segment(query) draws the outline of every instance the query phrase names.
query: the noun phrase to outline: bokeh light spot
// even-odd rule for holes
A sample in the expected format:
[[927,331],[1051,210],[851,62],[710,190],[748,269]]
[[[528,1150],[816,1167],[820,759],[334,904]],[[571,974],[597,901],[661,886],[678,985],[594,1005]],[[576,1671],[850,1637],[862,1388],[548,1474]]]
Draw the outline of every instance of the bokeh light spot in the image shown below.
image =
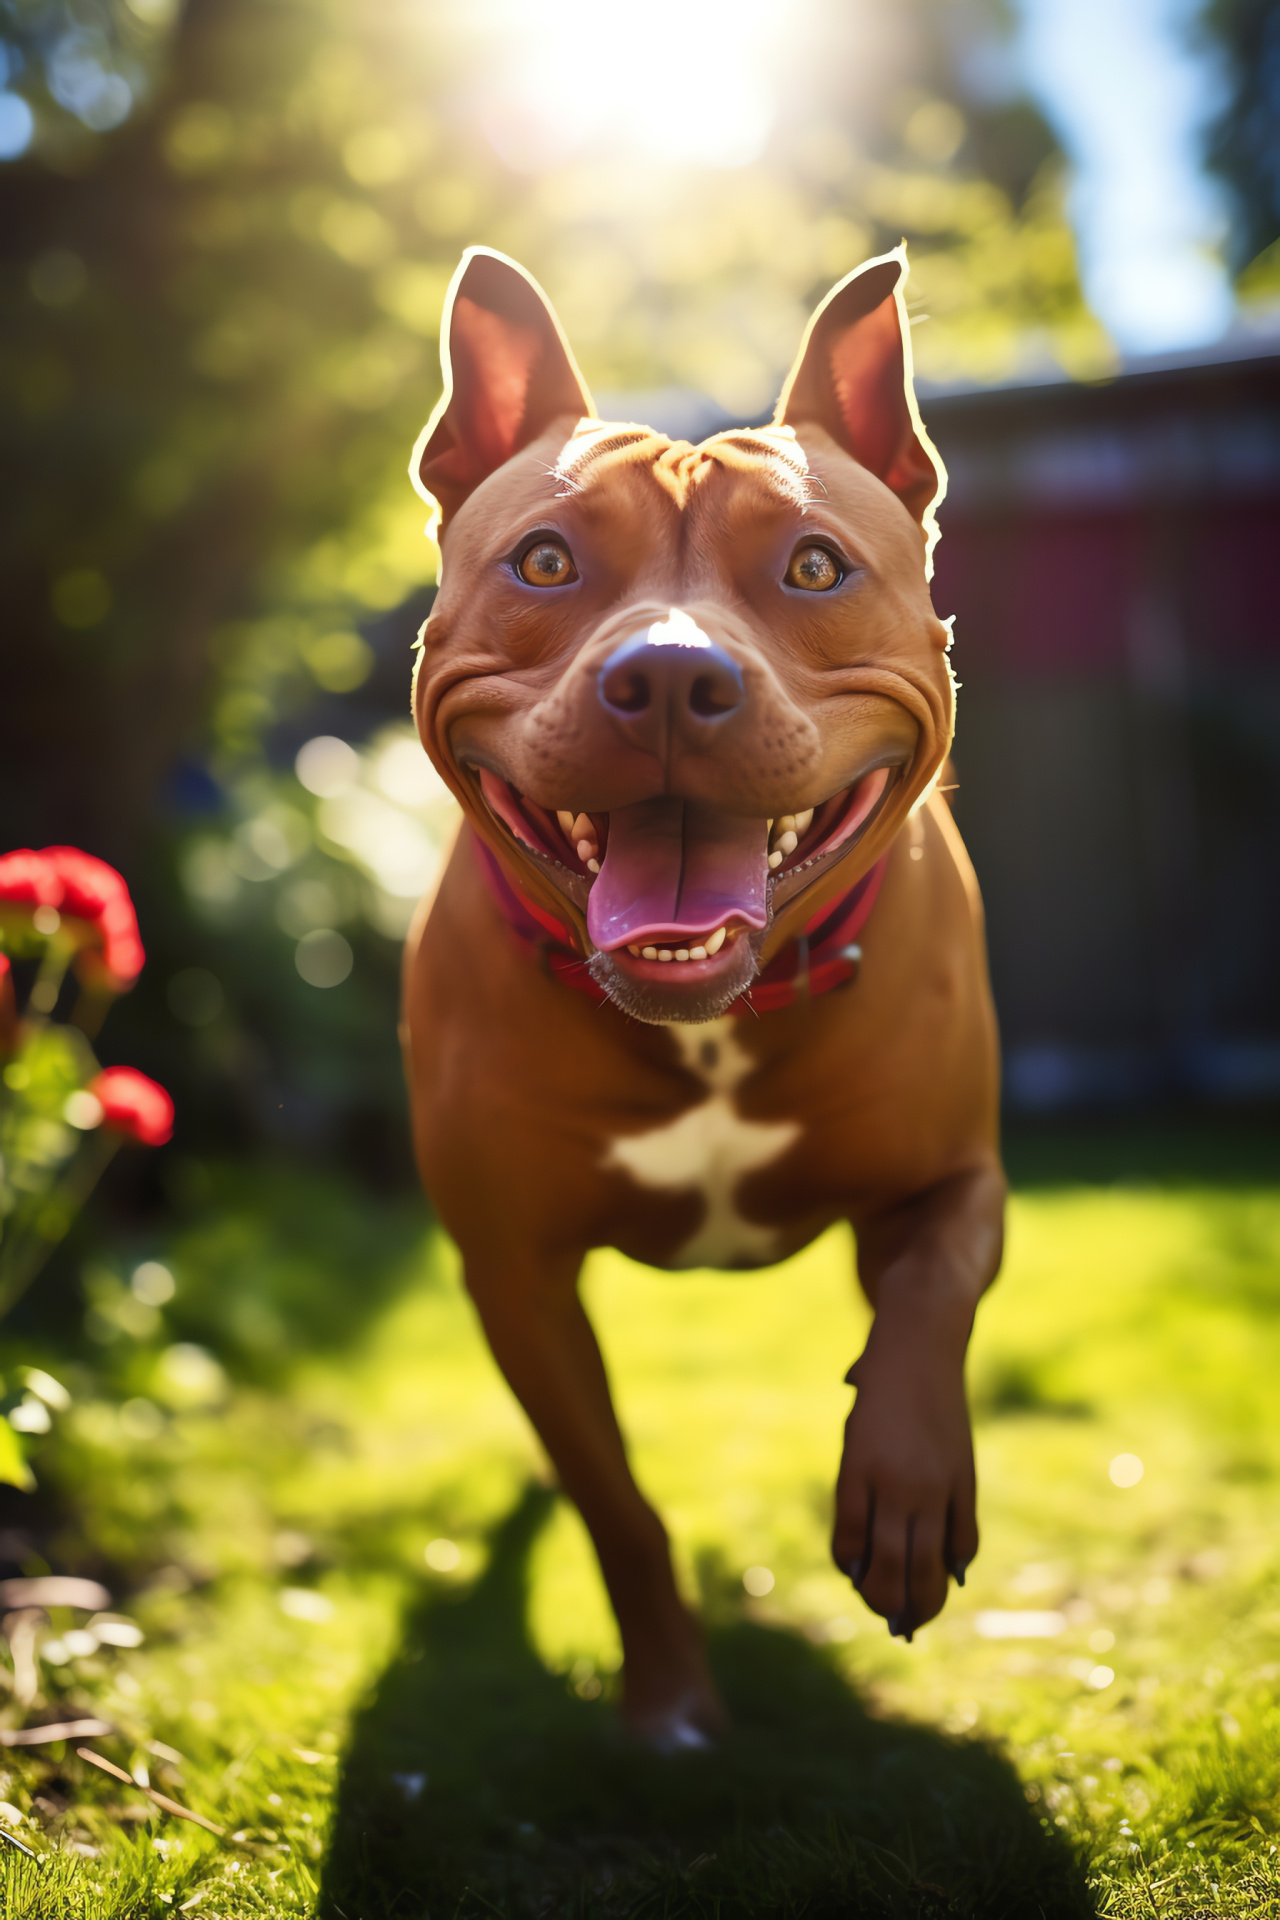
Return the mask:
[[347,139],[342,150],[344,166],[350,177],[360,186],[373,187],[385,185],[401,178],[408,170],[411,156],[406,141],[394,127],[374,126],[356,132]]
[[106,132],[118,126],[126,119],[133,105],[133,91],[125,77],[110,68],[111,49],[106,35],[99,27],[75,27],[56,42],[46,61],[46,76],[51,95],[94,132]]
[[342,935],[331,929],[317,929],[300,938],[295,949],[295,963],[297,971],[304,981],[315,988],[328,989],[340,985],[349,977],[353,969],[354,957],[351,946]]
[[447,802],[451,796],[441,777],[415,737],[393,739],[379,754],[375,768],[376,784],[386,797],[403,806],[412,808],[436,801]]
[[154,1402],[144,1397],[133,1397],[123,1403],[119,1411],[118,1418],[120,1429],[126,1438],[144,1442],[155,1440],[163,1432],[165,1424],[164,1416]]
[[336,631],[304,642],[301,650],[307,666],[319,686],[328,692],[342,693],[354,690],[367,680],[375,663],[373,651],[359,635],[348,631]]
[[983,1639],[1031,1639],[1055,1637],[1065,1631],[1068,1624],[1066,1615],[1058,1609],[984,1609],[976,1615],[974,1623],[976,1632]]
[[282,892],[276,903],[275,918],[282,931],[296,941],[313,931],[327,927],[334,927],[345,915],[334,888],[325,880],[303,878]]
[[953,158],[965,136],[966,128],[963,116],[953,104],[941,100],[929,100],[916,107],[907,120],[904,130],[904,138],[909,149],[923,159],[937,163],[945,163]]
[[80,1131],[89,1131],[100,1125],[103,1118],[103,1106],[96,1096],[84,1089],[71,1092],[64,1105],[63,1116],[68,1124]]
[[347,742],[335,736],[321,735],[306,742],[296,756],[295,771],[300,784],[309,792],[321,798],[334,798],[349,790],[356,782],[360,769],[359,755]]
[[[279,1603],[282,1612],[291,1618],[321,1625],[332,1617],[334,1610],[333,1603],[325,1596],[309,1588],[284,1588],[280,1594]],[[323,1759],[323,1755],[307,1750],[294,1750],[311,1765]]]
[[234,122],[226,108],[215,102],[195,102],[182,110],[171,123],[165,138],[165,156],[174,172],[193,175],[213,171],[231,152],[234,141]]
[[52,584],[50,595],[53,611],[60,624],[72,630],[88,629],[101,623],[111,609],[113,596],[109,582],[99,570],[87,567],[72,570],[59,576]]
[[1109,1469],[1109,1476],[1113,1484],[1121,1488],[1129,1488],[1136,1485],[1144,1477],[1144,1466],[1142,1460],[1133,1453],[1120,1453],[1112,1459]]
[[30,145],[34,132],[34,116],[26,100],[12,92],[4,91],[0,93],[0,160],[11,160],[20,157]]
[[171,1270],[159,1261],[147,1261],[139,1264],[132,1275],[130,1285],[135,1298],[150,1306],[158,1308],[168,1304],[175,1296],[176,1284]]
[[205,1348],[189,1343],[176,1343],[162,1354],[156,1372],[156,1389],[162,1399],[169,1405],[182,1410],[193,1410],[213,1406],[224,1398],[227,1386],[226,1377],[219,1362]]
[[41,1368],[26,1368],[22,1376],[28,1389],[56,1411],[65,1412],[71,1405],[71,1396],[68,1390],[58,1379]]

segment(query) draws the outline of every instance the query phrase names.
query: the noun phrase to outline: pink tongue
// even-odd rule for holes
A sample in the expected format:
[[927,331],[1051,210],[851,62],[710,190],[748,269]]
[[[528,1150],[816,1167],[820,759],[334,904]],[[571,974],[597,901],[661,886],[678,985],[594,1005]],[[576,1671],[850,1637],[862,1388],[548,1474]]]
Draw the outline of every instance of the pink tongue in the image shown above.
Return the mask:
[[710,934],[728,921],[758,929],[766,925],[767,823],[763,818],[741,818],[709,806],[664,797],[611,811],[604,861],[589,895],[587,922],[591,940],[601,950],[649,942],[655,935]]

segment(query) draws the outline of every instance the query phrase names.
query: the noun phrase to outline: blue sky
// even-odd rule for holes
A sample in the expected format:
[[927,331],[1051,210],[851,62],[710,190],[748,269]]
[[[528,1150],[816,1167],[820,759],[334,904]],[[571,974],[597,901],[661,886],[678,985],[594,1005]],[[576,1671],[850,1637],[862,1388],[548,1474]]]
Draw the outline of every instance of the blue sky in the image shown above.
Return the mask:
[[1195,347],[1217,338],[1232,320],[1232,296],[1219,253],[1227,213],[1222,191],[1204,171],[1200,157],[1201,131],[1221,100],[1221,76],[1213,52],[1194,40],[1194,6],[1187,0],[1017,0],[1026,79],[1072,160],[1075,176],[1071,205],[1087,296],[1123,351],[1137,355]]

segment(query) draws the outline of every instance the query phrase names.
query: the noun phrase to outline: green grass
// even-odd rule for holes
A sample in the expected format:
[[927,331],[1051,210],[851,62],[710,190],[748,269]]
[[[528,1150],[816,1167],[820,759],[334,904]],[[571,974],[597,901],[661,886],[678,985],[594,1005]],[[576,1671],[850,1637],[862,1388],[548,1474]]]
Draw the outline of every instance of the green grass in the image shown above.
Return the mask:
[[[112,1574],[147,1643],[46,1669],[44,1709],[99,1711],[119,1728],[99,1749],[242,1837],[227,1843],[175,1822],[60,1749],[3,1755],[4,1792],[40,1862],[4,1855],[4,1916],[327,1915],[342,1920],[493,1915],[751,1915],[1212,1916],[1280,1913],[1280,1432],[1280,1190],[1238,1159],[1213,1177],[1110,1179],[1123,1156],[1025,1146],[1004,1277],[983,1307],[972,1356],[984,1542],[967,1587],[909,1648],[891,1640],[826,1559],[830,1491],[848,1393],[840,1381],[866,1327],[842,1232],[766,1275],[663,1277],[602,1254],[587,1281],[641,1476],[670,1522],[684,1581],[700,1601],[735,1727],[716,1754],[663,1760],[635,1748],[613,1717],[617,1640],[580,1523],[544,1486],[541,1462],[476,1332],[448,1245],[368,1202],[267,1182],[206,1193],[168,1254],[180,1282],[168,1325],[103,1345],[93,1370],[61,1368],[77,1399],[35,1461],[58,1563]],[[164,1343],[203,1333],[235,1376],[223,1401],[183,1409]],[[1052,1638],[984,1638],[979,1616],[1030,1608],[1065,1616]],[[1141,1456],[1141,1482],[1116,1488],[1107,1467],[1120,1452]],[[440,1537],[457,1543],[457,1567],[432,1574],[423,1549]],[[776,1580],[765,1599],[747,1598],[740,1574],[763,1564]],[[138,1438],[138,1400],[161,1407],[162,1432]],[[251,1292],[276,1319],[237,1306]]]

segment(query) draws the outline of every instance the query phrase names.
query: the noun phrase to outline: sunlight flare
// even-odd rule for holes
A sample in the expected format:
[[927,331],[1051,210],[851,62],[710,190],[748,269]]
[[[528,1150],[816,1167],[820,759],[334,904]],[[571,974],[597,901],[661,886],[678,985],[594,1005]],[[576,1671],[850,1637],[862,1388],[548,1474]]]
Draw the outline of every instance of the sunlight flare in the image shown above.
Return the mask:
[[778,102],[772,76],[785,38],[804,28],[805,0],[652,0],[648,6],[598,7],[585,0],[549,0],[535,9],[525,0],[497,0],[481,14],[498,54],[480,100],[481,125],[499,156],[518,171],[535,172],[557,165],[588,144],[601,141],[616,149],[670,164],[740,167],[760,157],[774,122]]

